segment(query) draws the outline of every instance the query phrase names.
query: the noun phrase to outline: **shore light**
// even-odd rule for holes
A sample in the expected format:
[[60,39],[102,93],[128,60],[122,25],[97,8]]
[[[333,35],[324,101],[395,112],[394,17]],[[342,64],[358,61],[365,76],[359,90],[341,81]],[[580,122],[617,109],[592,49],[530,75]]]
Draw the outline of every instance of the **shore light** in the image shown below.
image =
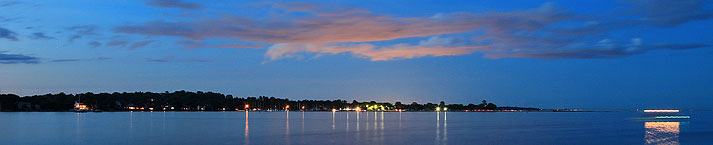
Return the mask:
[[446,107],[444,107],[443,110],[446,111],[449,109]]
[[440,107],[436,107],[436,111],[440,111],[442,109]]

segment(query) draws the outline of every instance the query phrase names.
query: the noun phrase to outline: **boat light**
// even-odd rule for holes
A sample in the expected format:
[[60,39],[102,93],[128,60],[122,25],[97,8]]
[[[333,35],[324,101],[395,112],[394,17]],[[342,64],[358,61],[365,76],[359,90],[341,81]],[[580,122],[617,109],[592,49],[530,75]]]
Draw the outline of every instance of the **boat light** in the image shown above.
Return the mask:
[[681,112],[678,110],[644,110],[644,112],[649,113],[670,113]]

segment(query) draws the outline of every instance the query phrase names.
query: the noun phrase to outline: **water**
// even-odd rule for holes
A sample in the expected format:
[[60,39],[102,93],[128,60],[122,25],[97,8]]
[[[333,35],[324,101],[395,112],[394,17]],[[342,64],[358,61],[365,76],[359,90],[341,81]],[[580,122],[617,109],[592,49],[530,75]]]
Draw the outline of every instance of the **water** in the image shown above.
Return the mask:
[[0,144],[247,144],[283,144],[288,145],[311,144],[447,144],[455,145],[466,144],[700,144],[713,144],[713,112],[689,112],[692,118],[683,122],[648,122],[634,118],[640,115],[636,112],[529,112],[402,112],[335,112],[304,112],[293,111],[287,112],[116,112],[90,113],[54,112],[10,112],[0,113]]

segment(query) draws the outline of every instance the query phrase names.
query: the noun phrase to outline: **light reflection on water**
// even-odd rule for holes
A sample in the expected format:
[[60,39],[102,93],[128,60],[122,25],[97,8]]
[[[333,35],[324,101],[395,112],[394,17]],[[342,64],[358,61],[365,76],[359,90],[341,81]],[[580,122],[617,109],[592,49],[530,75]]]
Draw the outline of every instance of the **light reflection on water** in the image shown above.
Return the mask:
[[[361,144],[547,144],[713,144],[708,138],[713,136],[708,134],[713,133],[713,112],[702,112],[693,117],[684,129],[679,122],[643,122],[626,120],[637,114],[622,112],[557,113],[491,112],[487,113],[469,112],[311,112],[292,111],[288,112],[120,112],[86,113],[77,114],[68,112],[56,113],[0,113],[0,144],[188,144]],[[294,125],[296,120],[301,125]]]
[[244,141],[245,141],[244,143],[245,145],[249,145],[250,141],[249,143],[249,111],[245,111],[245,119],[244,123],[245,121],[244,130],[244,138],[245,136]]
[[646,130],[645,139],[647,144],[668,145],[678,145],[679,143],[680,126],[680,122],[645,122],[645,126]]

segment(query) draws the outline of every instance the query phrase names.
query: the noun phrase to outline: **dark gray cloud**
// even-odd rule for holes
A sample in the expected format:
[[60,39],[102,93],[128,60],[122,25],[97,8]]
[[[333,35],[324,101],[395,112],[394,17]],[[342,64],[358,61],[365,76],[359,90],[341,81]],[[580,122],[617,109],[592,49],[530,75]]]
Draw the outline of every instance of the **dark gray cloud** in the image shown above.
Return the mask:
[[563,50],[549,51],[533,51],[517,52],[495,53],[487,53],[485,57],[490,58],[506,58],[510,57],[515,58],[528,58],[551,59],[577,59],[600,58],[613,58],[632,55],[641,54],[651,51],[656,50],[678,50],[689,49],[704,48],[713,46],[709,44],[671,44],[649,45],[634,45],[630,44],[623,46],[604,47],[588,46],[594,48],[561,49]]
[[174,57],[176,56],[170,55],[166,55],[160,58],[144,58],[145,61],[154,62],[211,62],[211,60],[203,59],[181,59]]
[[74,26],[68,27],[65,29],[72,31],[73,31],[77,34],[84,35],[96,35],[96,32],[95,32],[98,28],[98,26],[92,25],[81,25],[77,26]]
[[147,0],[147,5],[156,7],[167,8],[176,8],[184,10],[192,10],[201,9],[202,7],[202,5],[191,3],[185,2],[181,0]]
[[136,48],[143,47],[150,44],[154,42],[156,40],[143,40],[145,41],[141,41],[133,43],[129,48],[131,50],[135,50]]
[[16,41],[18,40],[17,35],[18,34],[14,32],[5,28],[0,27],[0,38],[3,38],[11,40]]
[[628,14],[640,16],[640,19],[630,20],[630,24],[647,24],[664,27],[676,26],[690,21],[708,19],[713,17],[713,9],[706,8],[706,1],[702,0],[630,0],[624,2],[632,6],[627,12]]
[[78,25],[80,26],[74,26],[68,27],[65,29],[74,33],[68,40],[69,43],[71,43],[75,40],[81,38],[85,36],[92,35],[97,35],[96,31],[98,28],[98,26],[94,25]]
[[56,60],[51,60],[51,62],[71,62],[78,61],[82,61],[82,59],[54,59]]
[[9,22],[13,21],[18,20],[21,18],[15,17],[10,18],[6,17],[0,16],[0,22]]
[[131,42],[124,40],[114,40],[107,42],[106,45],[107,46],[124,47],[125,47]]
[[251,48],[256,49],[263,48],[263,46],[259,45],[245,44],[239,43],[235,43],[219,44],[215,45],[207,44],[202,41],[186,40],[180,40],[182,41],[177,41],[176,44],[184,46],[183,47],[183,49],[187,49],[204,48]]
[[0,51],[0,64],[21,64],[19,63],[28,64],[36,64],[40,63],[40,59],[37,57],[19,54],[8,54],[4,52],[6,51]]
[[18,5],[23,4],[23,2],[17,1],[7,1],[5,2],[0,2],[0,8],[4,7],[8,7]]
[[35,39],[55,39],[54,37],[48,36],[41,32],[35,32],[34,34],[33,32],[31,36],[30,34],[30,38]]
[[97,41],[92,41],[88,43],[89,46],[94,48],[102,46],[102,43],[101,43]]
[[111,58],[105,57],[96,57],[96,58],[80,59],[56,59],[49,61],[52,62],[69,62],[86,61],[94,61],[107,60]]

